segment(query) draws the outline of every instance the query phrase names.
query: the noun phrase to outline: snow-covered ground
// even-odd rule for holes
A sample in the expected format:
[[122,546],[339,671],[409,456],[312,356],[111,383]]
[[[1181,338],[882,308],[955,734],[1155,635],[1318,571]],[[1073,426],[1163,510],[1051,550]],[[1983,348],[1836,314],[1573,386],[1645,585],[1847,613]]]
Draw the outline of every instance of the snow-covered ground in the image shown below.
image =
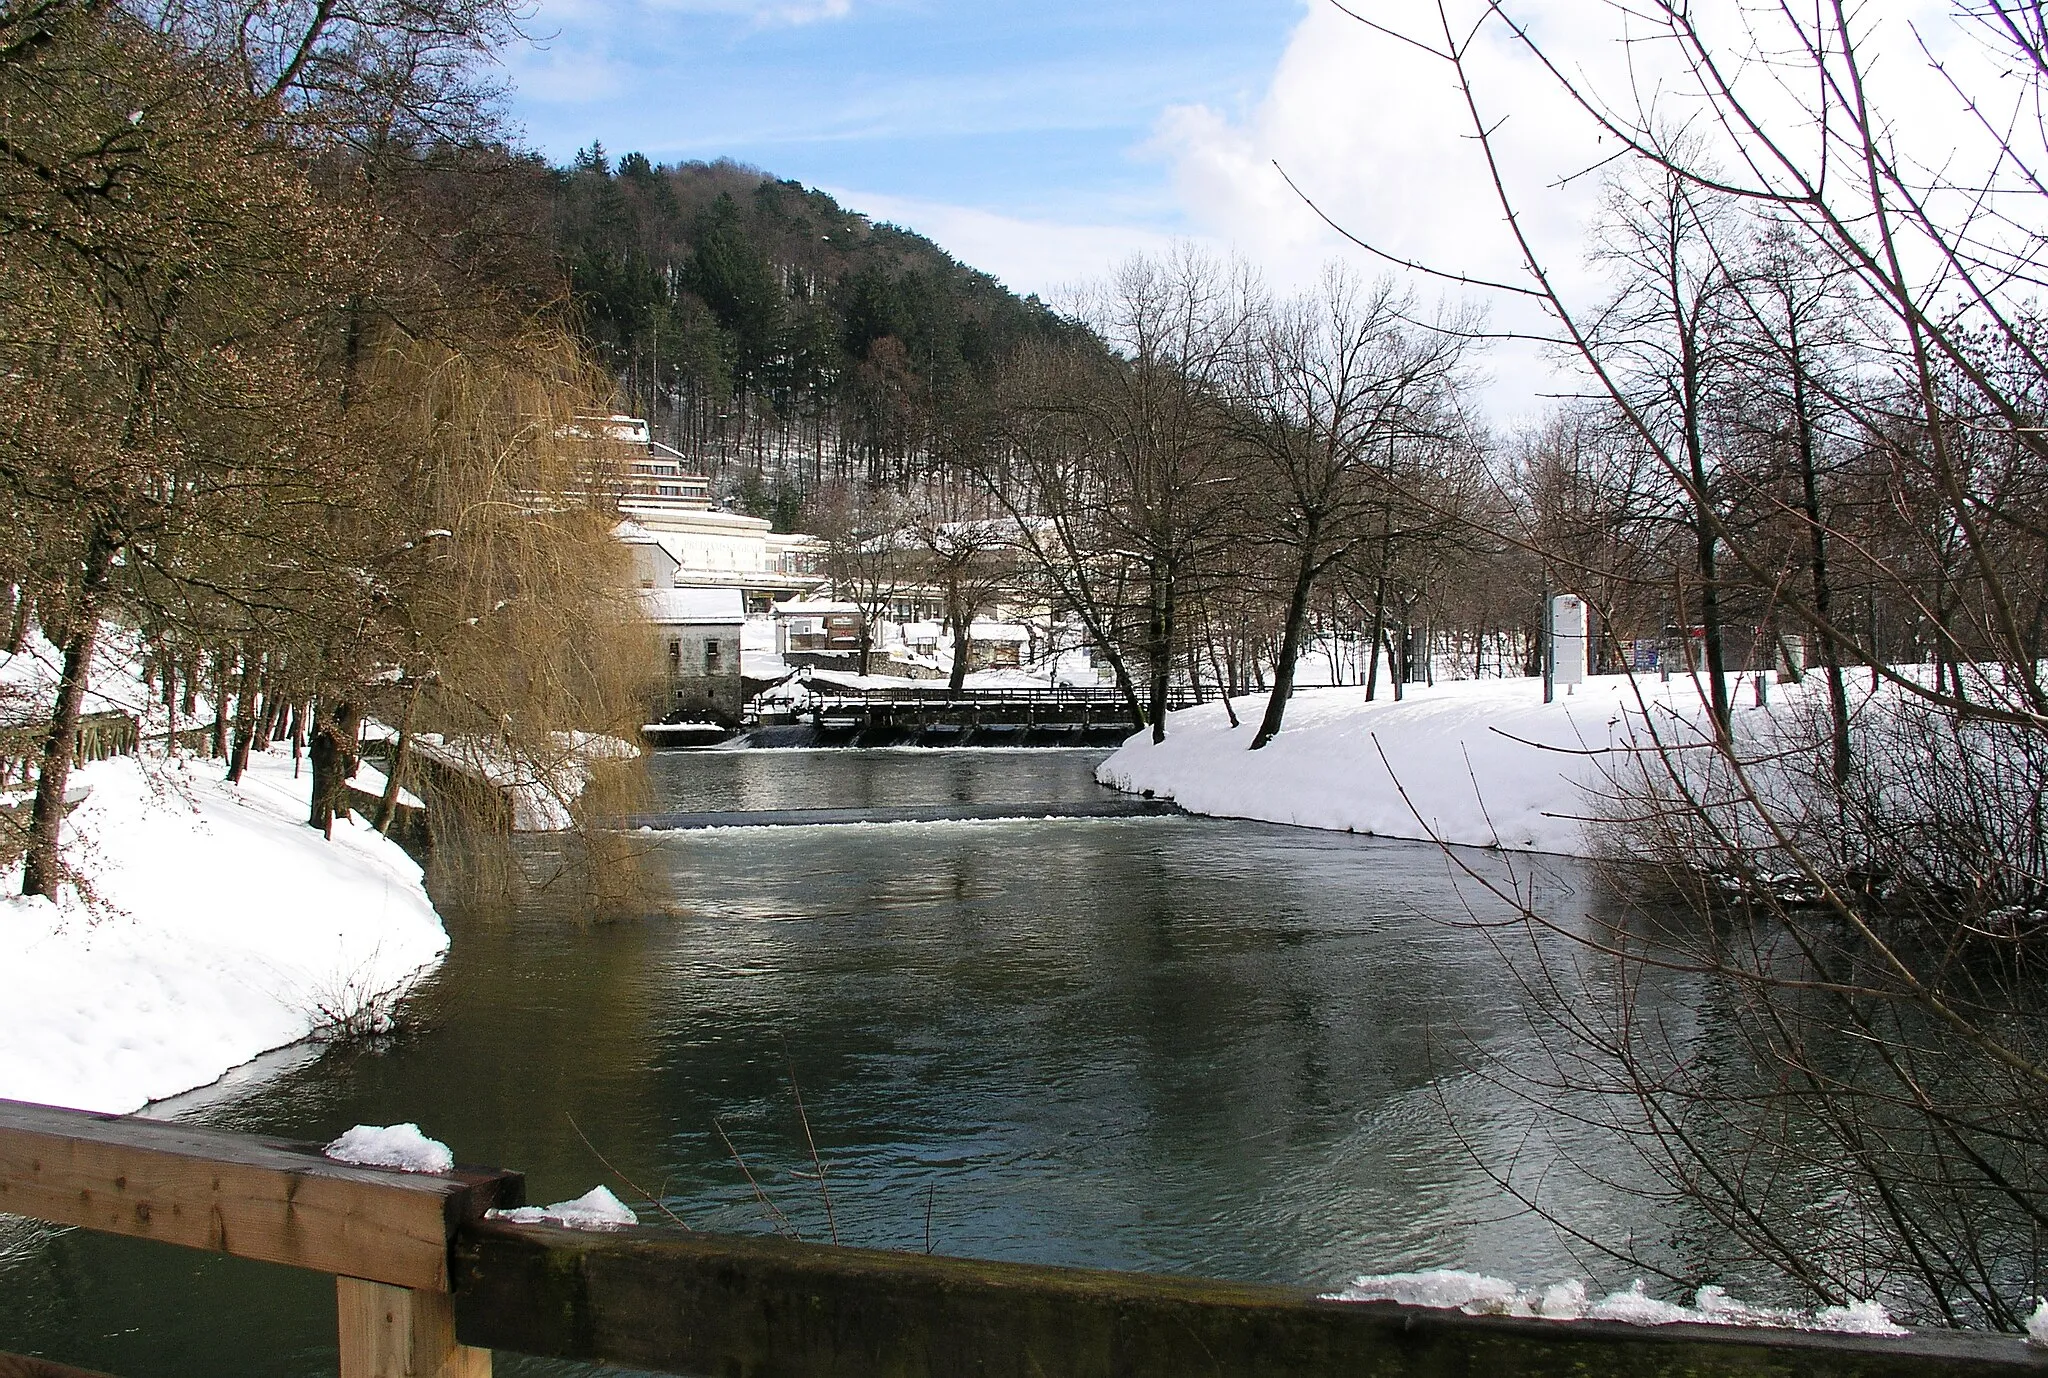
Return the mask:
[[[1654,749],[1647,722],[1665,745],[1698,743],[1706,717],[1700,691],[1691,680],[1606,676],[1592,679],[1544,704],[1540,679],[1491,679],[1408,686],[1398,703],[1384,684],[1370,702],[1358,686],[1297,691],[1280,734],[1259,752],[1247,750],[1265,706],[1263,694],[1232,700],[1241,725],[1232,729],[1220,701],[1172,714],[1163,744],[1137,733],[1098,769],[1098,779],[1116,788],[1171,799],[1191,812],[1385,836],[1578,855],[1597,850],[1591,823],[1631,748]],[[1769,707],[1757,708],[1746,675],[1735,688],[1737,734],[1759,732],[1780,714],[1804,712],[1819,683],[1767,686]]]
[[336,820],[332,843],[307,826],[311,770],[295,773],[288,747],[254,755],[240,786],[226,784],[218,760],[118,758],[79,768],[71,779],[92,792],[68,819],[65,856],[89,878],[89,900],[67,891],[61,902],[19,898],[20,864],[0,878],[0,1097],[117,1113],[210,1082],[240,1063],[338,1021],[370,1018],[437,961],[449,943],[410,856],[358,820]]

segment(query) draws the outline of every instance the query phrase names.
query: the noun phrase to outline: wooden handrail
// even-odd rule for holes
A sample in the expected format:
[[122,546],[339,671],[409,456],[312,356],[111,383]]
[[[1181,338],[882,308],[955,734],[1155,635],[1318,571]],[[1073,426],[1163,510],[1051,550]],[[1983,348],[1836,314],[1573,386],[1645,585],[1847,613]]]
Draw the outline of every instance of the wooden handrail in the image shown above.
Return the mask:
[[2013,1336],[1948,1331],[1884,1337],[1687,1324],[1656,1326],[1467,1315],[1451,1310],[1321,1300],[1303,1289],[961,1259],[644,1227],[602,1233],[486,1220],[463,1228],[457,1242],[456,1329],[463,1344],[687,1374],[744,1374],[751,1378],[1309,1378],[1445,1378],[1495,1374],[1529,1378],[1754,1378],[1758,1375],[1847,1378],[1985,1378],[2048,1374],[2048,1357]]
[[0,1211],[406,1288],[445,1292],[450,1288],[449,1241],[455,1228],[494,1205],[519,1203],[524,1183],[519,1173],[463,1169],[445,1175],[384,1171],[325,1159],[318,1146],[165,1122],[0,1101]]
[[[2048,1378],[2048,1355],[2014,1336],[1937,1331],[1885,1337],[1698,1325],[1642,1326],[1481,1316],[1391,1304],[1326,1302],[1301,1289],[950,1258],[644,1227],[586,1232],[483,1218],[486,1206],[519,1203],[519,1174],[474,1170],[419,1175],[331,1163],[313,1146],[186,1126],[0,1101],[0,1211],[336,1273],[342,1378],[488,1378],[493,1348],[675,1372],[771,1378],[1351,1378],[1465,1378],[1486,1373],[1528,1378],[1758,1378]],[[0,1378],[81,1378],[80,1371],[42,1360],[0,1356]]]
[[[342,1378],[489,1378],[489,1354],[457,1344],[452,1319],[450,1242],[458,1228],[493,1206],[521,1204],[524,1179],[517,1173],[459,1168],[448,1174],[422,1174],[353,1166],[324,1158],[319,1146],[190,1126],[0,1100],[0,1212],[336,1274]],[[76,1371],[2,1355],[25,1378],[76,1378]]]

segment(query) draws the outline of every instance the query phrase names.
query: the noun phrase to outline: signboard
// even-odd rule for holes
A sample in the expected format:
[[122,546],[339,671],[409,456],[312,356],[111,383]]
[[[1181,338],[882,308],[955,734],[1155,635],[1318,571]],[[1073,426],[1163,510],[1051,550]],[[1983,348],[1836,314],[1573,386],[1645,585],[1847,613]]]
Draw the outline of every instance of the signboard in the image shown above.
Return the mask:
[[1583,682],[1587,675],[1588,627],[1588,610],[1584,600],[1575,595],[1561,594],[1552,598],[1550,604],[1551,656],[1551,678],[1553,683],[1570,686]]

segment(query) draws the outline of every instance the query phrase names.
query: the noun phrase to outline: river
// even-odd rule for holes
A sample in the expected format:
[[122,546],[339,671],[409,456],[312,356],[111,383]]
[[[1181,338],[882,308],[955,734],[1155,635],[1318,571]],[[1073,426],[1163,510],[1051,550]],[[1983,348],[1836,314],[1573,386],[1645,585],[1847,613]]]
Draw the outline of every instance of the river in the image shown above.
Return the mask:
[[[1544,1005],[1587,997],[1572,944],[1484,926],[1507,912],[1488,885],[1517,885],[1567,927],[1605,902],[1580,864],[1217,820],[1171,817],[722,829],[627,836],[652,885],[599,922],[574,876],[489,903],[435,878],[454,945],[444,965],[406,1000],[398,1033],[379,1041],[291,1049],[158,1111],[228,1128],[323,1140],[353,1124],[416,1121],[468,1162],[524,1169],[532,1201],[562,1200],[602,1181],[642,1207],[654,1195],[698,1230],[774,1229],[739,1162],[804,1238],[977,1256],[1336,1286],[1356,1272],[1456,1265],[1537,1281],[1589,1272],[1553,1228],[1500,1193],[1496,1172],[1528,1182],[1566,1156],[1600,1167],[1615,1183],[1553,1172],[1547,1199],[1574,1219],[1653,1235],[1669,1226],[1625,1190],[1627,1160],[1609,1137],[1553,1112],[1539,1083]],[[0,1233],[0,1345],[141,1378],[333,1372],[332,1282],[286,1270],[19,1224]],[[1091,778],[1098,751],[711,751],[661,754],[647,766],[657,807],[721,812],[942,803],[1056,805],[1110,798]],[[1495,945],[1551,961],[1559,989],[1514,980]],[[554,873],[559,843],[518,840],[529,881]],[[829,1218],[798,1115],[798,1094],[830,1188]],[[583,1371],[503,1355],[500,1374]],[[1646,993],[1683,1018],[1683,990]]]

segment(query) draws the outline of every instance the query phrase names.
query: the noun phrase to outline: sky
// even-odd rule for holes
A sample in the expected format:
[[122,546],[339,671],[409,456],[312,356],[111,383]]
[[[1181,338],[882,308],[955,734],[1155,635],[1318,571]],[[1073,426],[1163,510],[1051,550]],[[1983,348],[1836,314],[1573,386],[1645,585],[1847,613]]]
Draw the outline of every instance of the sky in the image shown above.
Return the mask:
[[[1308,289],[1333,259],[1369,275],[1387,267],[1317,215],[1384,250],[1483,278],[1514,279],[1522,266],[1446,66],[1359,17],[1423,38],[1437,7],[1414,0],[1325,0],[538,0],[532,45],[507,54],[513,113],[530,143],[559,162],[596,139],[614,156],[636,149],[658,162],[728,157],[829,191],[850,208],[922,232],[962,261],[1057,303],[1128,256],[1186,241],[1249,261],[1280,291]],[[1483,33],[1472,54],[1508,183],[1547,268],[1573,293],[1601,290],[1584,248],[1599,202],[1598,166],[1613,150],[1550,78],[1498,30]],[[1666,79],[1642,45],[1625,42],[1621,5],[1593,0],[1521,0],[1515,10],[1585,84],[1615,96]],[[1575,385],[1540,345],[1497,343],[1479,362],[1489,412],[1528,418]],[[1927,69],[1905,24],[1943,12],[1947,0],[1865,0],[1880,75],[1903,81]],[[1424,283],[1422,292],[1477,307],[1497,332],[1542,332],[1543,320],[1510,298]],[[1923,84],[1902,98],[1917,116],[1941,103]],[[1935,144],[1952,147],[1942,122],[1923,121]]]
[[597,138],[615,155],[635,148],[657,161],[728,157],[831,191],[855,208],[930,234],[958,256],[1026,291],[1051,292],[1131,252],[1202,231],[1175,194],[1169,151],[1157,143],[1162,111],[1193,104],[1241,116],[1262,94],[1302,13],[1302,0],[1234,0],[1220,5],[1167,0],[546,0],[529,29],[544,36],[535,50],[513,54],[514,108],[533,143],[558,161]]

